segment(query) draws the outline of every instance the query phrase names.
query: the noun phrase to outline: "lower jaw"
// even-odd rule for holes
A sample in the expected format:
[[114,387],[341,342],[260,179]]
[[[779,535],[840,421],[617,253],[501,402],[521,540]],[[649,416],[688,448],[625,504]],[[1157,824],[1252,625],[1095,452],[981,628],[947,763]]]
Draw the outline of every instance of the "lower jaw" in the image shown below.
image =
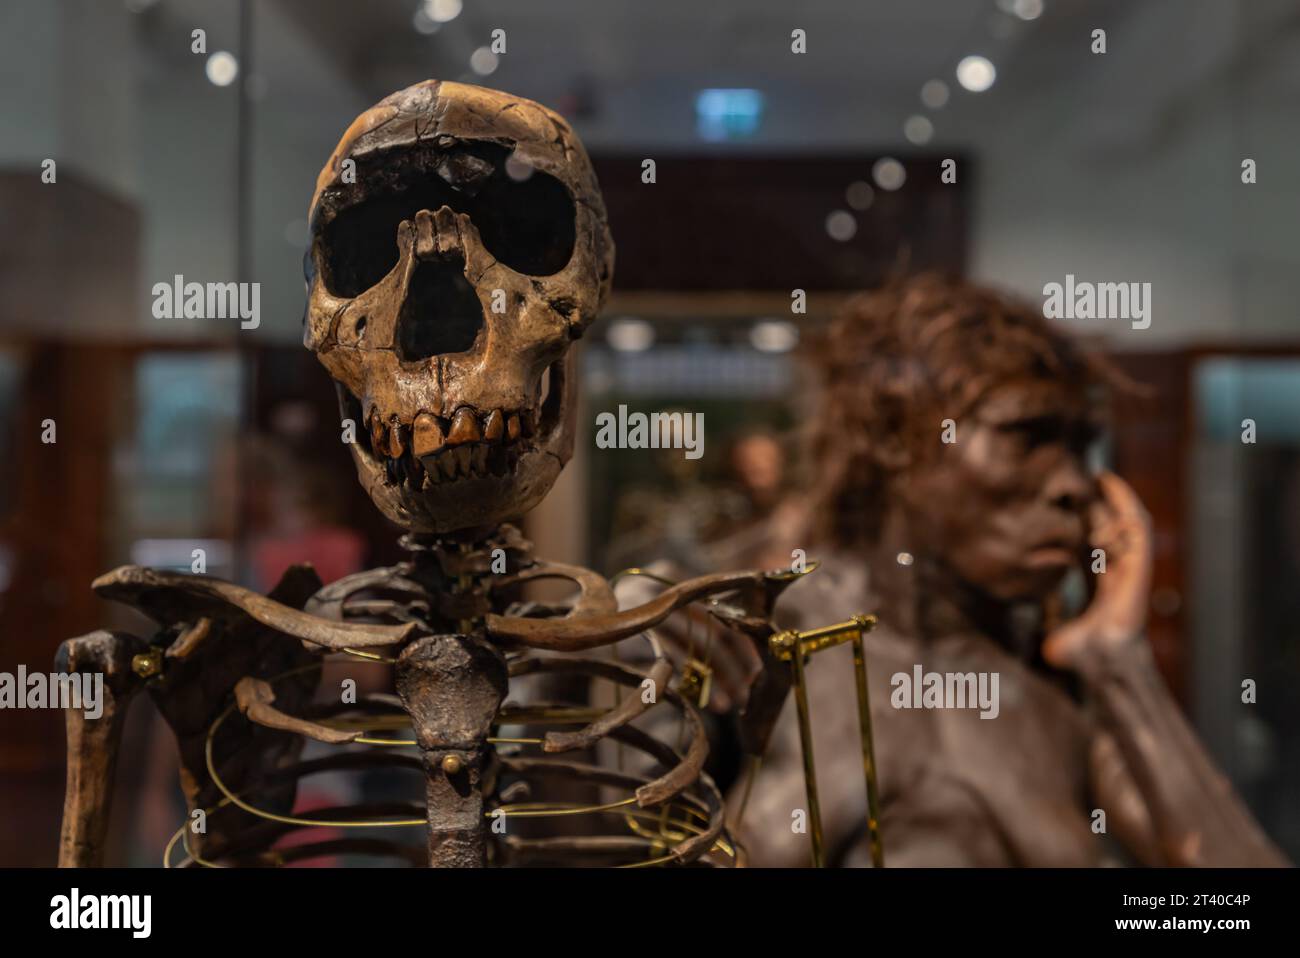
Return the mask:
[[560,472],[560,460],[541,447],[531,446],[522,453],[516,467],[503,475],[468,476],[425,485],[418,491],[405,484],[390,484],[383,465],[354,449],[359,478],[376,507],[391,521],[413,532],[439,534],[453,533],[469,528],[490,528],[523,515],[541,501]]
[[368,452],[371,467],[384,473],[389,485],[402,487],[410,493],[435,493],[439,490],[452,490],[459,484],[488,479],[509,479],[517,470],[519,461],[532,449],[531,445],[476,443],[444,450],[435,455],[417,459],[409,453],[396,460],[391,459],[377,460]]

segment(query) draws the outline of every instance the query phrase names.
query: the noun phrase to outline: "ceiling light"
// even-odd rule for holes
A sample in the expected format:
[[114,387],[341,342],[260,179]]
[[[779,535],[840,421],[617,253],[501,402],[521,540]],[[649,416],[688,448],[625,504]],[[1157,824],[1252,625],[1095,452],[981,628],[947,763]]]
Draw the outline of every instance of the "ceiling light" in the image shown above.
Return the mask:
[[492,74],[497,69],[499,62],[498,56],[485,46],[475,49],[470,58],[470,66],[474,73],[480,76],[486,76]]
[[440,28],[440,24],[432,19],[425,8],[420,8],[414,13],[412,23],[415,30],[419,33],[425,35],[430,35],[436,33]]
[[1011,12],[1022,20],[1029,21],[1035,20],[1042,14],[1044,7],[1043,0],[1014,0],[1011,4]]
[[852,239],[857,231],[857,223],[852,214],[844,210],[835,210],[827,216],[825,224],[826,231],[831,238],[839,242],[846,242]]
[[956,78],[963,88],[971,92],[984,92],[992,86],[996,77],[996,70],[992,62],[985,57],[977,55],[971,55],[963,58],[959,63],[956,69]]
[[872,175],[877,187],[887,191],[893,191],[902,187],[906,180],[906,170],[900,162],[893,158],[883,157],[875,162],[872,169]]
[[920,95],[922,103],[928,108],[934,110],[940,109],[947,103],[950,95],[949,87],[944,81],[937,79],[931,79],[922,86]]
[[870,185],[864,181],[853,181],[846,190],[846,201],[851,208],[858,211],[864,211],[870,207],[874,199],[874,191]]
[[612,321],[606,332],[606,340],[612,349],[622,352],[639,352],[650,348],[655,340],[655,331],[653,326],[644,320],[627,318]]
[[930,141],[934,132],[933,124],[928,118],[922,115],[912,115],[904,122],[904,134],[908,141],[916,145],[924,145]]
[[462,0],[424,0],[424,10],[432,21],[439,23],[445,23],[454,20],[462,11]]
[[230,85],[237,77],[239,68],[237,59],[231,53],[224,51],[216,51],[209,56],[206,62],[205,70],[208,80],[215,85],[223,87]]
[[769,353],[779,353],[791,351],[798,343],[798,330],[794,323],[784,320],[771,319],[756,322],[751,329],[749,335],[751,343],[756,350]]

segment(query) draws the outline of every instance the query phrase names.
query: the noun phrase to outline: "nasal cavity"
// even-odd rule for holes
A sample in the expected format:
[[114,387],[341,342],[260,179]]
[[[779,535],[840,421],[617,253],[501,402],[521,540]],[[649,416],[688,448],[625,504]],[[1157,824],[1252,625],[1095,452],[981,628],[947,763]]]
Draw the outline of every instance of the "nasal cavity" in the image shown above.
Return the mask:
[[456,256],[441,261],[417,261],[406,296],[398,317],[396,343],[399,357],[406,361],[426,359],[438,355],[464,352],[470,350],[484,324],[482,307],[475,290],[464,277],[464,261]]

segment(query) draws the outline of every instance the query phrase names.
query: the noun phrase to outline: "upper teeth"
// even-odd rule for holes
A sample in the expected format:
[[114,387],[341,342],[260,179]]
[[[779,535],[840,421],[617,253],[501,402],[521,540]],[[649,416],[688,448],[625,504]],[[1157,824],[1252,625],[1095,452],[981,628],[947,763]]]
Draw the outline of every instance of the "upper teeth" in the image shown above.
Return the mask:
[[419,489],[427,482],[432,484],[472,476],[501,475],[514,464],[522,444],[520,440],[532,434],[533,421],[530,412],[510,412],[494,409],[485,414],[462,405],[448,421],[424,410],[406,424],[397,416],[386,417],[372,408],[369,419],[372,448],[377,458],[384,460],[391,480],[398,483],[406,482]]

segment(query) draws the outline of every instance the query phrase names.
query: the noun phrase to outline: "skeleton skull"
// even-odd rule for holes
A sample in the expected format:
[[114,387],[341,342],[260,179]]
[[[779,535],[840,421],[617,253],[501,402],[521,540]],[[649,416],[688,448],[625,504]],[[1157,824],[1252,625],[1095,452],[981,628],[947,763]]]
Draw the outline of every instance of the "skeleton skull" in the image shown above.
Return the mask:
[[534,102],[479,87],[427,80],[388,97],[353,121],[318,178],[310,214],[312,240],[305,267],[309,295],[303,340],[335,379],[344,417],[353,419],[358,435],[351,447],[360,481],[386,517],[414,531],[440,533],[490,526],[524,514],[543,498],[573,451],[575,405],[571,345],[596,316],[610,288],[614,252],[599,187],[583,147],[563,118]]

